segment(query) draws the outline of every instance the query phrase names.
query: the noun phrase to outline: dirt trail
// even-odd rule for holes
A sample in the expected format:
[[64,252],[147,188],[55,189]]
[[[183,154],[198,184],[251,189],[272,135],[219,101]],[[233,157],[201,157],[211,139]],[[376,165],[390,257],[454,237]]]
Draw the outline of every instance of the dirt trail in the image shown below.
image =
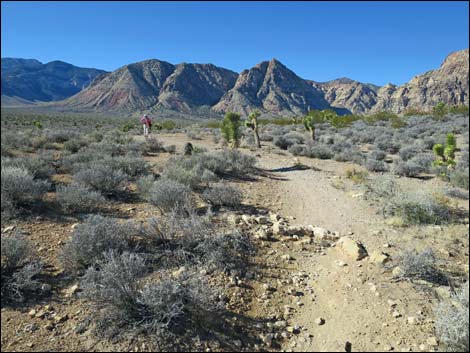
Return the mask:
[[[290,254],[295,260],[290,271],[281,275],[288,280],[300,273],[304,273],[308,276],[303,288],[313,287],[313,294],[303,291],[302,297],[293,297],[286,292],[287,286],[278,286],[277,293],[282,304],[296,308],[294,315],[289,321],[290,325],[301,327],[301,332],[285,342],[281,348],[290,351],[344,351],[419,350],[419,345],[426,344],[428,338],[433,336],[430,324],[424,322],[419,326],[407,324],[407,317],[426,317],[429,310],[423,302],[427,298],[412,289],[407,283],[394,283],[381,267],[366,260],[356,261],[346,258],[335,248],[327,248],[319,253],[300,250],[294,246],[272,244],[273,248]],[[383,227],[383,221],[362,198],[332,186],[344,166],[336,162],[301,159],[300,162],[311,168],[302,170],[295,168],[295,157],[263,153],[258,165],[271,173],[271,177],[264,180],[261,186],[252,184],[251,189],[255,194],[256,203],[274,206],[280,215],[293,219],[290,223],[319,226],[362,241],[368,250],[391,250],[383,248],[389,234],[378,235]],[[392,317],[393,310],[401,314],[399,318]],[[320,317],[326,322],[320,325],[315,321]],[[258,315],[258,308],[254,308],[253,315]],[[391,306],[389,301],[395,302],[396,306]],[[339,267],[338,260],[343,262]]]

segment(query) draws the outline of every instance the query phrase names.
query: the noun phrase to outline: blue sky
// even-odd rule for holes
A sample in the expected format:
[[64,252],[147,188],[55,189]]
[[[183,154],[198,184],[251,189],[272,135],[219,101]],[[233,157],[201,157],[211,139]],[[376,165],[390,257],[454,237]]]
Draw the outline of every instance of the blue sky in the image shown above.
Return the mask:
[[469,29],[468,2],[196,2],[25,2],[1,1],[1,57],[35,58],[43,62],[60,60],[84,67],[94,67],[111,71],[130,63],[152,58],[168,61],[174,64],[184,62],[211,63],[239,72],[260,62],[275,57],[303,78],[321,81],[344,77],[381,85],[388,82],[402,84],[416,75],[438,67],[450,52],[468,47]]

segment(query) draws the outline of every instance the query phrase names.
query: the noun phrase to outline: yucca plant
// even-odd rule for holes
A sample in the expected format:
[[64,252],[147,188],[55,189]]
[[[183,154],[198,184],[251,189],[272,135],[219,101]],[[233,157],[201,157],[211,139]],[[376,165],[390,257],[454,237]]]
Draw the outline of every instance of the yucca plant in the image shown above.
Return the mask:
[[258,130],[258,117],[262,114],[257,110],[256,110],[249,114],[248,120],[245,123],[246,127],[250,128],[252,129],[254,134],[255,144],[257,148],[261,148],[260,140]]
[[240,115],[232,112],[228,112],[225,116],[223,120],[221,131],[223,137],[232,149],[239,147],[240,137]]

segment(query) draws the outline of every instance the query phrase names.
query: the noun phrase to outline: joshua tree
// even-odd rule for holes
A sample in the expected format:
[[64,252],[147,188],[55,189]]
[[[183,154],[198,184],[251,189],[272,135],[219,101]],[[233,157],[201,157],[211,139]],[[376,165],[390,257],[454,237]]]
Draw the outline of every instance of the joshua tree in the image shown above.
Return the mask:
[[446,145],[444,146],[441,144],[437,144],[433,146],[433,151],[437,158],[438,157],[440,158],[433,162],[435,166],[445,166],[447,167],[455,165],[455,161],[456,141],[454,134],[448,133],[446,140]]
[[261,147],[258,130],[258,122],[257,118],[262,114],[257,110],[256,110],[249,114],[248,120],[245,123],[246,126],[252,129],[254,133],[255,143],[257,148],[261,148]]
[[433,113],[436,118],[441,118],[446,114],[448,109],[446,105],[444,103],[440,102],[433,108]]
[[312,141],[315,141],[315,125],[314,121],[315,117],[312,115],[308,115],[304,117],[303,121],[306,131],[307,129],[310,133],[311,138],[312,136]]
[[240,129],[239,131],[240,123],[240,115],[232,112],[228,112],[225,116],[223,120],[221,131],[224,138],[229,144],[232,149],[238,147],[240,139]]

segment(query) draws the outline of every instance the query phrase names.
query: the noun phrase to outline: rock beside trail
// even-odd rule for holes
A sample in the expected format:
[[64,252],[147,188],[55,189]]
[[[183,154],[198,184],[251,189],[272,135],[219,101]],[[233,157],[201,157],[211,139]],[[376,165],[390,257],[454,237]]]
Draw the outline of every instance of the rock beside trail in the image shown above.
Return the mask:
[[346,255],[357,261],[362,259],[368,256],[367,250],[365,248],[361,243],[349,237],[344,236],[340,238],[337,243],[337,247]]
[[386,263],[390,261],[390,256],[382,251],[376,250],[371,253],[369,258],[369,262],[372,263],[379,265],[383,265]]

